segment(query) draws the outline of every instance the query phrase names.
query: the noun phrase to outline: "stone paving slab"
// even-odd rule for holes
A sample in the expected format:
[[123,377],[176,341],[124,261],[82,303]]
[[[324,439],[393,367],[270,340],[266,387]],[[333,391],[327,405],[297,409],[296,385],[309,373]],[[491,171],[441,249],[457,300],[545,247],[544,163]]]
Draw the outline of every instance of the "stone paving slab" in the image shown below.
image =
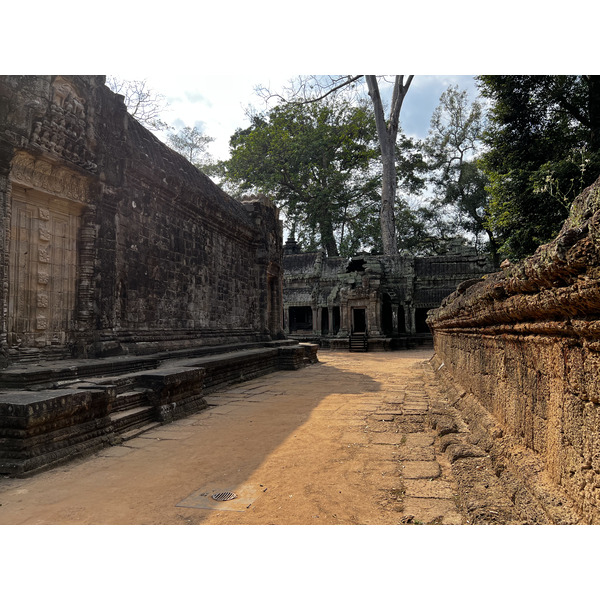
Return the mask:
[[428,433],[416,432],[406,434],[406,445],[409,446],[417,447],[432,446],[436,436],[432,433]]
[[374,461],[379,460],[397,463],[397,447],[390,445],[386,445],[382,444],[378,445],[372,445],[370,444],[363,447],[362,454],[367,461]]
[[397,456],[400,461],[434,461],[436,457],[435,449],[431,446],[427,447],[414,447],[403,445],[398,449]]
[[441,499],[406,498],[403,505],[403,511],[405,515],[414,515],[413,523],[428,524],[454,524],[459,525],[464,522],[462,515],[458,511],[455,503],[451,500]]
[[370,413],[368,419],[369,421],[376,422],[394,422],[396,414],[384,413]]
[[405,479],[427,479],[436,478],[441,475],[441,467],[437,461],[402,461],[402,468],[403,466],[402,474]]
[[438,479],[431,481],[423,479],[406,479],[404,482],[405,493],[407,497],[424,498],[451,499],[455,496],[456,492],[450,483]]
[[403,441],[403,437],[401,433],[382,433],[376,432],[370,434],[370,442],[374,444],[402,445]]

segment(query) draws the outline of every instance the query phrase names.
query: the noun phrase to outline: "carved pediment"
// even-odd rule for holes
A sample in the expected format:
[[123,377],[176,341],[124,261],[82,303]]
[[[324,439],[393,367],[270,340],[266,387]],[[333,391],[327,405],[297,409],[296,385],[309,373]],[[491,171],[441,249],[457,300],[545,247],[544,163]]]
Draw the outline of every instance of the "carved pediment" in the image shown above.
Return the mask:
[[30,138],[30,143],[65,160],[72,162],[94,174],[97,170],[97,166],[95,162],[94,143],[91,134],[92,129],[88,125],[89,117],[85,98],[78,92],[73,83],[62,77],[57,77],[52,83],[51,106],[44,116],[33,122]]
[[90,202],[91,194],[89,181],[84,177],[65,167],[59,166],[21,151],[16,153],[13,159],[10,177],[13,182],[64,198],[86,204]]

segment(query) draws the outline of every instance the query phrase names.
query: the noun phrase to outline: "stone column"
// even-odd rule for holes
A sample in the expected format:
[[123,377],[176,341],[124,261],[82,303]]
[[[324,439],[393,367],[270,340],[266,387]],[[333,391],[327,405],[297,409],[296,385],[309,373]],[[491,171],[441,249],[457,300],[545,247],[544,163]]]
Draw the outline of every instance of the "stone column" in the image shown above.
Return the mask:
[[412,303],[407,303],[405,306],[406,331],[409,334],[416,334],[416,309]]
[[350,310],[347,302],[345,302],[340,305],[340,328],[338,333],[338,337],[344,337],[350,334],[351,319]]
[[283,312],[283,323],[284,333],[288,336],[290,332],[289,325],[289,307],[284,307]]
[[370,336],[378,337],[382,335],[381,318],[382,303],[378,293],[376,292],[372,292],[368,300],[367,311],[367,328]]

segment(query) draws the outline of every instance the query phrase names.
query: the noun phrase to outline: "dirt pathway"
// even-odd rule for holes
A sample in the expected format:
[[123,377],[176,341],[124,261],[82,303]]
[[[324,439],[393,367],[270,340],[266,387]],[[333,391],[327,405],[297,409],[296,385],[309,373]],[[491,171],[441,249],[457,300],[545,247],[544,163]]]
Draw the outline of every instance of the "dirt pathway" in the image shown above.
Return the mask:
[[[446,458],[435,451],[434,433],[427,424],[427,410],[439,391],[427,362],[432,350],[418,350],[401,352],[357,354],[320,351],[319,363],[298,371],[280,372],[208,395],[209,409],[190,417],[150,431],[120,446],[108,448],[95,455],[29,478],[0,480],[0,524],[354,524],[465,523],[455,504],[456,490]],[[211,498],[216,492],[234,492],[237,498],[218,502]]]

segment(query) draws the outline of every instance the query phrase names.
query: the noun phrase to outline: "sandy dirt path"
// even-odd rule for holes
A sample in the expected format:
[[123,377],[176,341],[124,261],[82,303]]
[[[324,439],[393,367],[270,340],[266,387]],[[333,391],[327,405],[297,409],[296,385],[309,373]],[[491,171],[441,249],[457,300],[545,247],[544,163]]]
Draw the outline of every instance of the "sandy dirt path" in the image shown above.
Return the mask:
[[[434,450],[434,435],[427,425],[427,408],[439,392],[427,361],[433,353],[429,348],[403,352],[355,354],[320,351],[319,363],[298,371],[279,372],[207,395],[210,408],[192,416],[152,430],[123,444],[27,479],[0,479],[0,524],[353,524],[464,523],[454,501],[456,491],[447,461]],[[212,500],[213,493],[232,492],[238,497],[224,501]]]

